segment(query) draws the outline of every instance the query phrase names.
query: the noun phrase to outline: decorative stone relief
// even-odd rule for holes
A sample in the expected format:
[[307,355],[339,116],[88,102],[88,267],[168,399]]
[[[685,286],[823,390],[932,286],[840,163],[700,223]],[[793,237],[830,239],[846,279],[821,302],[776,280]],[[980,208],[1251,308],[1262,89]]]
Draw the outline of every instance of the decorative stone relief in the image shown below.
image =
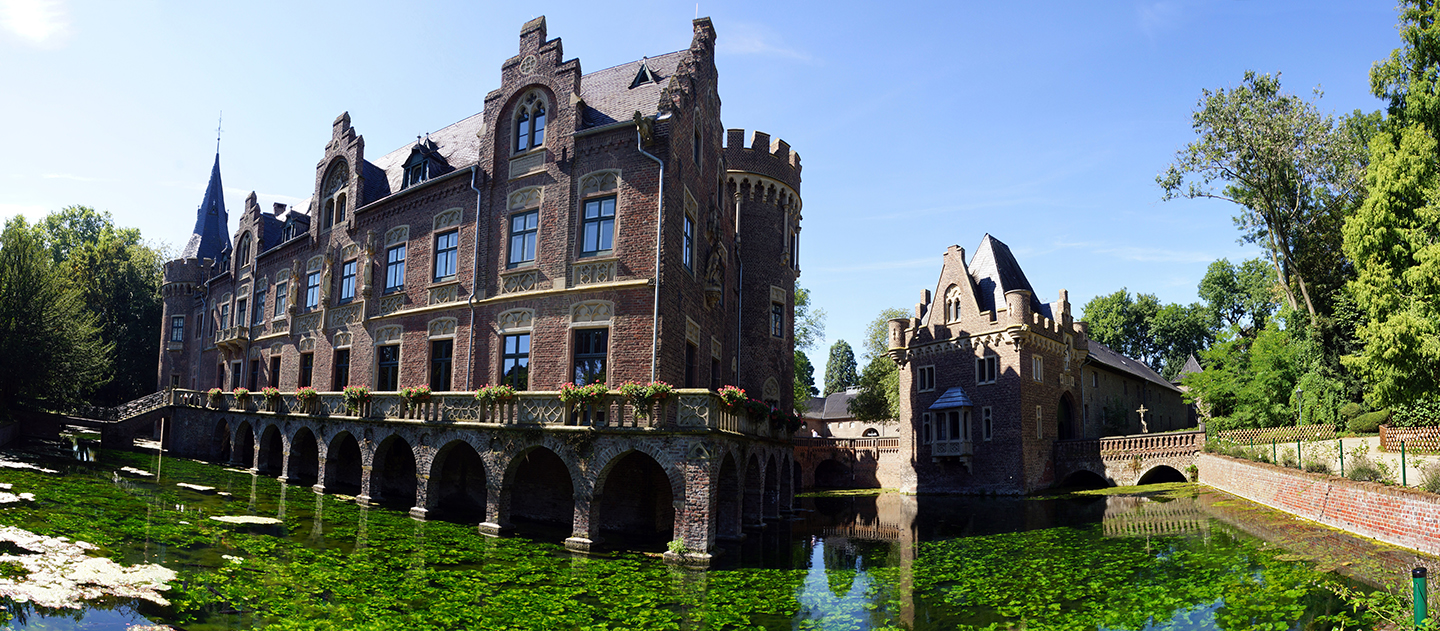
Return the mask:
[[461,220],[462,211],[458,208],[452,208],[435,215],[433,230],[438,231],[458,225]]
[[405,301],[405,294],[401,293],[382,297],[379,303],[379,313],[382,315],[387,315],[395,312],[401,309]]
[[528,187],[515,192],[509,196],[507,207],[510,210],[521,210],[533,207],[539,206],[541,202],[543,189],[540,187]]
[[270,353],[272,356],[277,355],[281,355],[283,351],[283,343],[274,343],[270,348]]
[[262,348],[258,346],[251,346],[249,353],[249,357],[252,359],[260,359],[262,352]]
[[558,424],[562,422],[565,416],[564,404],[557,398],[538,399],[534,398],[526,398],[521,400],[520,411],[520,422],[525,423]]
[[407,242],[409,238],[409,225],[402,225],[391,229],[385,233],[385,244],[387,247],[401,243]]
[[530,153],[513,158],[509,161],[509,178],[514,179],[520,177],[542,170],[544,166],[545,154],[545,150],[541,148]]
[[779,401],[780,395],[778,383],[774,377],[771,377],[766,379],[762,386],[762,401]]
[[707,461],[712,458],[712,454],[703,443],[697,442],[692,445],[688,453],[687,459],[693,461]]
[[616,170],[606,170],[587,174],[581,178],[581,196],[608,192],[617,190],[620,172]]
[[329,310],[329,327],[336,327],[358,323],[360,319],[360,305],[356,304],[352,304],[344,307]]
[[290,323],[287,319],[272,320],[269,326],[272,333],[284,333],[289,331]]
[[306,271],[311,272],[318,271],[322,268],[324,260],[324,256],[318,255],[307,260],[306,267]]
[[460,292],[460,285],[457,283],[434,287],[429,290],[427,304],[434,305],[450,303],[459,301],[461,297]]
[[353,338],[353,335],[349,332],[342,331],[335,334],[334,338],[333,347],[338,349],[341,348],[347,348],[351,346]]
[[352,243],[344,247],[341,252],[341,256],[342,260],[348,260],[359,256],[360,249],[358,245]]
[[770,288],[770,298],[773,303],[778,303],[783,305],[788,304],[787,295],[785,291],[781,288],[773,285]]
[[712,336],[711,343],[711,357],[717,359],[723,357],[723,350],[721,342]]
[[373,337],[376,345],[387,343],[400,341],[402,336],[403,330],[400,325],[390,325],[377,328]]
[[520,62],[519,69],[522,74],[527,75],[533,74],[537,70],[538,60],[534,54],[528,55]]
[[428,337],[432,339],[439,338],[454,337],[456,330],[457,322],[456,318],[450,317],[440,318],[430,321],[428,325]]
[[308,337],[303,337],[299,340],[298,345],[300,352],[310,352],[314,350],[315,344],[314,338],[306,336]]
[[610,322],[613,316],[613,303],[606,301],[588,301],[573,305],[571,319],[572,323]]
[[678,399],[678,424],[682,427],[707,427],[709,423],[711,401],[709,395],[680,395]]
[[499,315],[497,322],[499,330],[503,333],[515,331],[523,331],[530,330],[533,326],[534,311],[530,309],[512,309]]
[[308,315],[301,317],[296,320],[296,328],[299,333],[304,333],[313,331],[320,327],[320,313],[313,313]]
[[687,316],[686,317],[686,340],[698,347],[700,346],[700,326],[694,320]]
[[502,274],[501,279],[500,295],[532,291],[537,288],[539,280],[539,271],[534,269],[503,275]]
[[616,280],[617,268],[617,259],[597,260],[580,262],[572,265],[571,270],[571,286],[577,286],[612,282]]

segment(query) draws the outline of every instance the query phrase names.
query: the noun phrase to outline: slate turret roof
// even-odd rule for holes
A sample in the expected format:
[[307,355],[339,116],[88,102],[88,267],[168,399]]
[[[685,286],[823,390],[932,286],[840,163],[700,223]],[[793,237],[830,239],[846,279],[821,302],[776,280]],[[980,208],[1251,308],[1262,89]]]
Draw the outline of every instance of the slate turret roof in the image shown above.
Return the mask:
[[197,210],[197,218],[192,234],[182,253],[181,258],[191,258],[219,260],[231,250],[228,227],[228,216],[225,208],[221,178],[218,151],[202,203]]
[[1032,310],[1054,320],[1050,306],[1039,301],[1034,290],[1007,245],[987,233],[967,267],[976,284],[977,292],[976,297],[981,311],[996,311],[997,306],[1006,304],[1005,296],[1007,292],[1022,289],[1030,292]]

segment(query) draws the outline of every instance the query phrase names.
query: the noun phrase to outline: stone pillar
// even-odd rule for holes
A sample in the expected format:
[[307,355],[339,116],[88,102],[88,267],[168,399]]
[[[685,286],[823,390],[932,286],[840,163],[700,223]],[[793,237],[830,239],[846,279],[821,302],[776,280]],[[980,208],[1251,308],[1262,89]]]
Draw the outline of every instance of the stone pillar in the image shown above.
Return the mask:
[[779,465],[781,469],[778,505],[779,514],[783,517],[791,517],[795,512],[793,507],[794,497],[794,489],[793,462],[788,459],[783,459]]
[[413,518],[419,520],[425,520],[431,507],[428,497],[428,488],[429,476],[417,472],[416,479],[415,506],[409,510],[409,515]]
[[367,506],[371,503],[372,475],[372,466],[362,462],[361,485],[360,493],[356,498],[357,504]]
[[565,540],[564,544],[567,549],[580,552],[590,552],[601,540],[598,529],[598,524],[593,511],[600,504],[599,496],[577,494],[574,498],[574,504],[572,524],[572,535]]
[[685,497],[675,499],[675,539],[682,542],[687,552],[683,556],[669,551],[664,554],[667,561],[688,565],[709,565],[716,549],[717,521],[716,502],[719,494],[713,492],[718,479],[718,466],[709,459],[709,450],[693,450],[691,458],[677,464],[685,477]]
[[284,482],[290,482],[289,471],[291,463],[291,447],[288,440],[285,440],[282,445],[282,470],[277,480]]
[[322,452],[317,460],[318,465],[317,478],[316,482],[312,487],[312,491],[322,494],[326,491],[325,480],[327,465],[327,459],[326,454]]
[[743,496],[741,513],[742,529],[747,530],[758,530],[764,528],[763,511],[763,485],[764,477],[763,472],[754,479],[747,477],[743,482]]
[[486,521],[479,524],[478,529],[481,534],[489,536],[499,536],[510,533],[511,529],[508,492],[504,489],[502,481],[487,479],[486,502]]

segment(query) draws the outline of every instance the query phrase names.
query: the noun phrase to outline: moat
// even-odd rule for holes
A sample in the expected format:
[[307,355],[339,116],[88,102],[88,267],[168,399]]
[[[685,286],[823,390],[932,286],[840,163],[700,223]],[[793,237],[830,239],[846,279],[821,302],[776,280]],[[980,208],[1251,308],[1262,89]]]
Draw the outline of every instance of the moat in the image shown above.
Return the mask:
[[[79,609],[49,609],[7,599],[3,614],[14,629],[126,629],[135,625],[167,625],[186,630],[271,628],[286,629],[1286,629],[1358,628],[1357,615],[1328,585],[1363,589],[1401,577],[1415,556],[1307,524],[1211,490],[1186,488],[1160,493],[1052,498],[911,497],[894,494],[800,498],[796,519],[771,524],[724,551],[707,572],[675,568],[657,558],[665,543],[643,542],[639,551],[580,556],[563,548],[565,533],[521,528],[514,537],[483,537],[472,522],[413,519],[402,510],[359,506],[347,496],[325,495],[241,470],[140,452],[105,451],[79,440],[0,452],[0,460],[45,468],[0,468],[0,482],[35,499],[0,505],[0,525],[96,544],[95,554],[128,565],[156,563],[177,573],[160,604],[142,599],[109,597],[84,601]],[[213,517],[256,516],[279,520],[270,524],[233,524]],[[17,563],[0,561],[0,579],[23,573]],[[0,542],[0,555],[26,554],[13,544]]]

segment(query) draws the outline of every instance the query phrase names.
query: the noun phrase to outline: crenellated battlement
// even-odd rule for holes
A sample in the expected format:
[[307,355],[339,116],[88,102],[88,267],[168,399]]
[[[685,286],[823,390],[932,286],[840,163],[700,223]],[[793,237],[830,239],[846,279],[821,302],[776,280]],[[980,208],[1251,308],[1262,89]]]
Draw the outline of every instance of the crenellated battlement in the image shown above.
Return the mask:
[[171,260],[164,264],[162,294],[166,296],[189,296],[211,276],[210,266],[213,262],[208,259],[202,259],[191,257]]
[[772,139],[768,133],[753,130],[751,140],[747,146],[745,139],[745,129],[728,129],[726,136],[725,156],[728,169],[732,174],[737,171],[756,174],[777,180],[789,186],[798,193],[800,187],[801,161],[799,154],[791,149],[790,145],[782,139]]

